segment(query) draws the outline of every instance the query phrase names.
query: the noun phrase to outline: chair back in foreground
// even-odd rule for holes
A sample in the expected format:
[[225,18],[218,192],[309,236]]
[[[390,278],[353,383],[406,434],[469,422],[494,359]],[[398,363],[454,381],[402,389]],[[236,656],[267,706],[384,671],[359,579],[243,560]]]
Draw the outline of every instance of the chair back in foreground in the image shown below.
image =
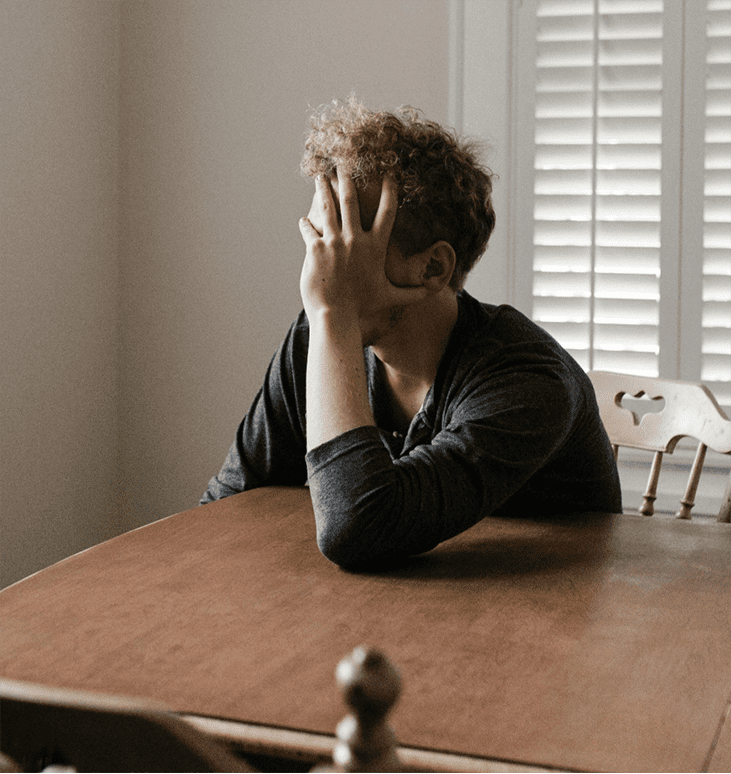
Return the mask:
[[[652,516],[657,495],[657,487],[664,454],[672,454],[681,438],[688,437],[695,439],[698,445],[686,488],[677,516],[684,519],[690,518],[708,447],[723,454],[731,454],[731,423],[708,388],[704,384],[669,380],[602,371],[590,371],[588,375],[594,387],[602,420],[609,436],[616,457],[620,446],[655,452],[643,501],[638,512]],[[731,521],[731,479],[718,514],[718,521]],[[641,415],[630,406],[622,404],[625,398],[644,398],[649,410]]]
[[[0,683],[0,746],[6,771],[41,771],[46,769],[59,771],[152,772],[224,772],[252,770],[220,744],[173,714],[146,703],[88,692],[64,690],[4,679]],[[9,763],[18,768],[8,768]]]

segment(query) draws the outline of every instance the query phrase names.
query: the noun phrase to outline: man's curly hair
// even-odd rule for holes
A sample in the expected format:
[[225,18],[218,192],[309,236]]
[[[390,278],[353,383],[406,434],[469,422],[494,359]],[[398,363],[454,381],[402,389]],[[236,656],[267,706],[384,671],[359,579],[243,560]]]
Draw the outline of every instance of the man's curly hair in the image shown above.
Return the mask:
[[306,176],[333,176],[339,163],[350,174],[359,189],[379,181],[390,171],[397,182],[399,207],[392,234],[393,243],[407,257],[423,251],[439,240],[444,240],[452,246],[457,256],[455,270],[450,285],[455,289],[461,288],[467,275],[485,250],[495,223],[491,197],[493,174],[478,163],[473,143],[459,139],[436,123],[424,119],[414,108],[404,107],[394,113],[370,111],[352,95],[346,102],[335,101],[318,109],[312,118],[312,127],[306,142],[301,168]]

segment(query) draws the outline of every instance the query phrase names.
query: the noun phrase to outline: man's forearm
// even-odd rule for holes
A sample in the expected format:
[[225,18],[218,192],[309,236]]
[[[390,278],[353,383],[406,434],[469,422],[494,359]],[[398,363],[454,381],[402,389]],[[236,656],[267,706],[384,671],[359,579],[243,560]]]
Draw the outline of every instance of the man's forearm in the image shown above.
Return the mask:
[[308,451],[354,428],[375,425],[369,402],[361,331],[356,319],[323,311],[310,321],[310,333],[307,368],[306,394],[307,412],[307,447]]

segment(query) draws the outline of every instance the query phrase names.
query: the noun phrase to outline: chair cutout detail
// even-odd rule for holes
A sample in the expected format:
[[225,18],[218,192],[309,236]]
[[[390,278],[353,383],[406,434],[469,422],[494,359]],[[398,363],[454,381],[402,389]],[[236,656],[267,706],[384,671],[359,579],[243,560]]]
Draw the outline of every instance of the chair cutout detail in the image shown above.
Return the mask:
[[[602,371],[589,371],[588,375],[594,387],[601,416],[616,457],[620,446],[655,452],[642,505],[638,511],[644,515],[652,515],[657,494],[657,486],[664,455],[673,453],[680,439],[684,437],[694,438],[698,444],[688,483],[677,514],[678,518],[690,519],[708,447],[723,454],[731,454],[731,423],[708,388],[702,384],[645,377]],[[718,515],[718,521],[731,522],[731,478]]]
[[632,415],[634,425],[639,425],[642,421],[645,415],[649,413],[659,413],[665,409],[665,400],[660,396],[651,397],[642,393],[638,396],[627,393],[621,393],[616,396],[615,401],[618,406],[630,412]]

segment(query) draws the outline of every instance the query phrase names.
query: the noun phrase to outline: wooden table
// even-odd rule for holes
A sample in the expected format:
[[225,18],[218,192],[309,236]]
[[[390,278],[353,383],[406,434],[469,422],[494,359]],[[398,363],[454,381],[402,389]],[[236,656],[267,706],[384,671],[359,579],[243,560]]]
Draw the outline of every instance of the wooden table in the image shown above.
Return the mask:
[[731,530],[728,525],[604,515],[562,520],[490,519],[396,570],[377,574],[350,574],[327,562],[316,549],[312,511],[307,489],[270,489],[251,492],[172,516],[82,552],[0,592],[0,675],[7,678],[160,700],[179,712],[330,735],[345,711],[333,680],[334,665],[355,646],[364,642],[383,649],[401,671],[405,689],[391,720],[402,745],[532,765],[598,771],[730,771],[731,743]]

